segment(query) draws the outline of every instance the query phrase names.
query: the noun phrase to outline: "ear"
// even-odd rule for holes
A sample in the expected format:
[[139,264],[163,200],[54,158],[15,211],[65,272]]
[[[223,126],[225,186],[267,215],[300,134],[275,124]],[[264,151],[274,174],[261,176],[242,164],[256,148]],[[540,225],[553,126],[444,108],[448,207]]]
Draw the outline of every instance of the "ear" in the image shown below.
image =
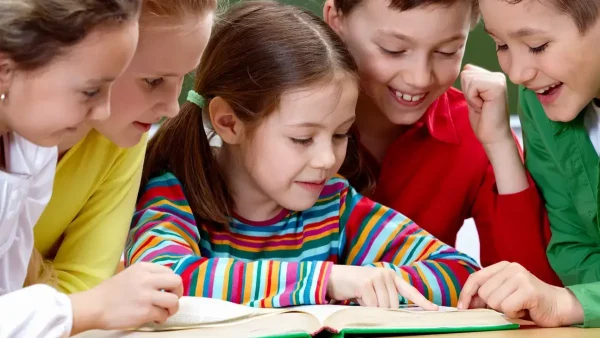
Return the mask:
[[343,19],[342,14],[335,6],[334,0],[326,0],[324,4],[323,11],[323,18],[326,23],[343,39]]
[[244,135],[244,123],[238,119],[233,110],[227,101],[221,97],[216,97],[210,100],[209,108],[209,113],[210,121],[215,131],[225,144],[235,145],[240,143],[243,139]]
[[8,93],[14,74],[16,67],[15,63],[7,54],[0,52],[0,94],[4,94]]

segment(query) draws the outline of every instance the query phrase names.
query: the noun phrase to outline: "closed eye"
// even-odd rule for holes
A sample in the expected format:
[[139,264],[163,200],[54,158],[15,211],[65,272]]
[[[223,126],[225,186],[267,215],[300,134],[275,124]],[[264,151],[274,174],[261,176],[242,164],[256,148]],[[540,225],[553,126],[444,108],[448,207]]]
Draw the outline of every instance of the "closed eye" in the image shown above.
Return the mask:
[[158,86],[164,82],[164,78],[160,77],[161,78],[155,78],[153,79],[149,78],[145,78],[144,81],[152,88],[156,87]]
[[450,57],[455,56],[458,52],[459,51],[451,52],[446,52],[438,51],[438,53],[445,57]]
[[93,90],[83,91],[83,93],[86,97],[91,98],[92,98],[96,96],[100,93],[100,89],[97,89]]
[[312,138],[301,139],[295,138],[290,138],[291,141],[296,144],[306,146],[311,144],[313,140]]
[[337,140],[344,140],[349,138],[350,136],[350,134],[349,133],[346,133],[342,134],[337,134],[333,135],[333,138]]
[[497,44],[496,50],[498,51],[496,52],[508,50],[508,46],[506,44],[500,45],[502,44]]
[[530,47],[529,49],[530,53],[534,54],[538,54],[541,53],[547,48],[548,44],[548,42],[537,47]]
[[383,53],[388,55],[397,56],[405,53],[405,50],[395,51],[389,50],[384,48],[380,46],[379,48]]

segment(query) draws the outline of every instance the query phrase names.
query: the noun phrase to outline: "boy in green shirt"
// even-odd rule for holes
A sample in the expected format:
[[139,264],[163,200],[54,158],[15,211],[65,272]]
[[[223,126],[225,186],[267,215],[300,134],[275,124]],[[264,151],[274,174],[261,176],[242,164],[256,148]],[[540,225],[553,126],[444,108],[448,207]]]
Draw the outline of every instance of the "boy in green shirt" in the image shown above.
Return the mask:
[[496,42],[500,66],[513,82],[520,85],[521,120],[525,144],[526,164],[545,199],[552,231],[552,239],[547,251],[550,263],[567,288],[559,288],[543,283],[518,264],[503,262],[489,267],[473,275],[465,285],[459,301],[459,307],[487,305],[512,317],[522,317],[528,315],[540,326],[557,326],[581,324],[585,327],[600,327],[600,229],[598,221],[598,197],[600,137],[600,109],[597,104],[600,94],[600,1],[582,0],[561,1],[557,0],[478,0],[487,31]]

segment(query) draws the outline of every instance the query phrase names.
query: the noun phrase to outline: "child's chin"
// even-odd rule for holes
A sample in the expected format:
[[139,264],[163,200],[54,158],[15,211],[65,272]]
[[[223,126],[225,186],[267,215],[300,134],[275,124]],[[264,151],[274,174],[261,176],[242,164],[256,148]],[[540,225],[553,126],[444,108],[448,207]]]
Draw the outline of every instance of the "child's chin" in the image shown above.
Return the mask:
[[297,199],[287,205],[282,205],[284,208],[290,210],[300,212],[305,211],[313,207],[316,203],[318,198],[310,199],[305,198],[303,199]]

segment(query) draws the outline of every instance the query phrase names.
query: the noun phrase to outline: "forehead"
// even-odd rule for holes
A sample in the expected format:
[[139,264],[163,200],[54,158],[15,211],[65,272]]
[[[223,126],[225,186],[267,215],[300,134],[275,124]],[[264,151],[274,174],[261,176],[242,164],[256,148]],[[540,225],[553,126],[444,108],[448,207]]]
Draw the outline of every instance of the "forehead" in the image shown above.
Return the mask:
[[48,76],[55,74],[64,79],[89,79],[116,78],[122,72],[134,53],[138,42],[138,28],[137,21],[112,27],[95,29],[91,32],[79,43],[65,50],[63,54],[58,57],[47,65],[41,68],[39,72]]
[[150,74],[157,72],[166,73],[174,73],[182,75],[188,72],[198,65],[202,53],[209,39],[213,22],[213,13],[208,11],[199,15],[189,15],[182,19],[159,22],[153,25],[148,21],[140,30],[140,40],[131,66],[132,70],[143,73]]
[[428,35],[438,37],[442,39],[455,35],[459,32],[468,31],[471,23],[471,4],[467,1],[457,1],[451,5],[443,4],[434,4],[418,7],[404,11],[389,9],[389,0],[371,0],[363,2],[360,7],[350,13],[349,19],[359,23],[364,27],[369,27],[379,32],[389,33],[392,32],[401,32],[402,34],[418,38]]
[[540,30],[549,31],[575,27],[574,23],[569,16],[558,11],[549,1],[529,0],[524,0],[518,3],[511,3],[506,0],[479,0],[480,11],[487,31],[498,37],[510,37],[523,36],[523,32],[527,30]]
[[336,126],[355,116],[355,110],[356,100],[358,96],[358,86],[355,80],[346,77],[342,77],[333,80],[307,87],[292,90],[283,94],[280,100],[279,108],[272,114],[276,122],[283,125],[314,124],[329,126]]

